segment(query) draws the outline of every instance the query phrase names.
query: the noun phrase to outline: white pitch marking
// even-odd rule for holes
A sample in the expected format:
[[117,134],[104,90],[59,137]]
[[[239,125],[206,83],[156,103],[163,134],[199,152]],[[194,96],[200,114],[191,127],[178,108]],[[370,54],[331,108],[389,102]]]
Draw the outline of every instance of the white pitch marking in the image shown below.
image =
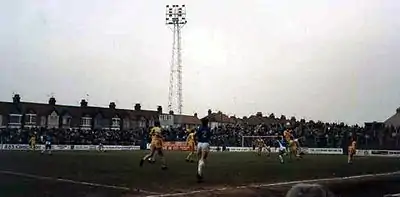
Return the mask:
[[54,181],[68,183],[96,187],[112,189],[128,191],[132,191],[139,192],[146,194],[155,195],[160,194],[156,192],[152,192],[139,189],[133,189],[126,187],[110,185],[101,184],[88,182],[80,181],[68,180],[70,179],[57,178],[42,176],[24,173],[16,172],[12,171],[0,170],[0,174],[4,174],[17,176],[35,179],[42,180]]
[[400,193],[396,193],[398,194],[387,194],[383,196],[385,197],[400,197]]
[[201,193],[210,192],[223,191],[231,189],[237,189],[256,188],[267,187],[280,186],[284,186],[302,183],[324,182],[329,182],[341,180],[354,180],[366,178],[371,177],[388,176],[393,175],[400,174],[400,170],[395,172],[384,173],[374,174],[369,174],[353,176],[345,177],[326,178],[316,179],[307,180],[293,181],[283,182],[264,184],[253,184],[234,187],[226,187],[211,189],[199,190],[186,192],[174,193],[164,194],[152,195],[146,196],[149,197],[168,197],[179,196],[183,196]]

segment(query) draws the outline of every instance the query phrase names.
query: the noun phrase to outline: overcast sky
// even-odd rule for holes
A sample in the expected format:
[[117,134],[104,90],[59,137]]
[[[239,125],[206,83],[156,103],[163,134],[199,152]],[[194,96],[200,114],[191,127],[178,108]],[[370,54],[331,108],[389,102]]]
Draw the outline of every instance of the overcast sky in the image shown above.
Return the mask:
[[80,98],[87,97],[90,105],[107,106],[110,101],[117,101],[117,108],[133,108],[134,103],[140,102],[143,108],[154,109],[161,104],[167,112],[169,75],[172,40],[172,33],[165,25],[165,4],[186,3],[188,24],[182,30],[183,64],[183,85],[184,113],[191,114],[195,112],[205,116],[207,109],[219,110],[231,115],[243,116],[259,112],[268,113],[325,121],[343,121],[347,123],[360,123],[373,120],[382,121],[393,114],[400,105],[400,14],[400,2],[396,0],[333,0],[329,1],[317,0],[290,1],[262,0],[203,0],[199,1],[121,0],[0,0],[0,100],[11,101],[13,92],[20,93],[23,101],[47,102],[49,94],[54,93],[58,103],[78,105]]

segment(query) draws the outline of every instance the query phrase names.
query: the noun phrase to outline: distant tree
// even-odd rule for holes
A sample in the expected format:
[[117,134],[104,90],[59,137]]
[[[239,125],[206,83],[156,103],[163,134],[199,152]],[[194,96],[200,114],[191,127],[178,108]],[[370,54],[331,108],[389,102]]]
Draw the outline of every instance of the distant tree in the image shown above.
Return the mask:
[[258,117],[262,117],[262,112],[257,112],[256,115]]
[[281,115],[281,119],[280,117],[281,120],[286,120],[286,116],[285,115]]
[[247,116],[243,116],[242,119],[245,120],[247,119]]
[[293,115],[290,120],[293,122],[296,122],[296,119]]

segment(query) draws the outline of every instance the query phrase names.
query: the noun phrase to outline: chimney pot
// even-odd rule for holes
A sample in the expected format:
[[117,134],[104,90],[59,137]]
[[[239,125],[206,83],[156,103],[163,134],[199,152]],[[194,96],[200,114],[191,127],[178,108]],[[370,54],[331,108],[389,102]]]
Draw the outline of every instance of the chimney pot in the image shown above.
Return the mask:
[[116,107],[116,106],[115,102],[110,102],[109,107],[111,109],[115,109]]
[[55,105],[56,103],[56,99],[53,97],[52,96],[49,100],[49,104],[51,105]]
[[19,94],[15,94],[13,97],[13,103],[20,103],[20,100],[21,98]]
[[84,99],[82,99],[80,103],[81,107],[87,107],[88,106],[88,102]]
[[140,103],[136,103],[134,107],[134,108],[136,111],[140,111],[141,110],[141,106]]

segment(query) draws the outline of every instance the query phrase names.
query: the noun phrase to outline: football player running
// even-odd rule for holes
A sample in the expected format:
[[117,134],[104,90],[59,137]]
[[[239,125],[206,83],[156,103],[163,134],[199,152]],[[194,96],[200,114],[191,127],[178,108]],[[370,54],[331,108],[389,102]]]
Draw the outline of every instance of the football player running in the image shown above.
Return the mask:
[[287,152],[286,153],[287,148],[286,145],[286,141],[282,138],[284,137],[279,137],[281,138],[277,140],[278,156],[279,159],[282,164],[284,163],[284,156],[285,156]]
[[195,143],[196,145],[195,138],[195,132],[192,130],[190,130],[188,135],[187,140],[186,142],[189,149],[189,153],[186,158],[186,162],[191,162],[191,163],[195,161],[192,158],[193,155],[195,155]]
[[203,170],[205,166],[208,156],[210,148],[211,131],[209,127],[208,126],[208,119],[206,118],[201,119],[202,124],[201,126],[196,133],[196,138],[198,143],[197,146],[197,154],[199,159],[198,162],[197,178],[198,182],[202,182],[203,180]]
[[356,153],[356,141],[357,140],[353,139],[352,138],[350,146],[348,148],[348,163],[351,164],[353,163],[353,158]]
[[50,134],[48,133],[46,134],[44,134],[46,135],[41,137],[43,137],[42,139],[44,140],[45,146],[43,150],[41,152],[42,154],[46,152],[51,155],[52,142],[52,138]]
[[151,139],[150,149],[150,153],[143,157],[141,160],[139,165],[143,167],[144,161],[151,159],[150,160],[154,157],[155,153],[157,153],[161,159],[162,164],[161,167],[164,170],[168,169],[167,168],[166,161],[163,152],[163,140],[161,127],[159,122],[155,122],[155,126],[151,129],[150,133]]

